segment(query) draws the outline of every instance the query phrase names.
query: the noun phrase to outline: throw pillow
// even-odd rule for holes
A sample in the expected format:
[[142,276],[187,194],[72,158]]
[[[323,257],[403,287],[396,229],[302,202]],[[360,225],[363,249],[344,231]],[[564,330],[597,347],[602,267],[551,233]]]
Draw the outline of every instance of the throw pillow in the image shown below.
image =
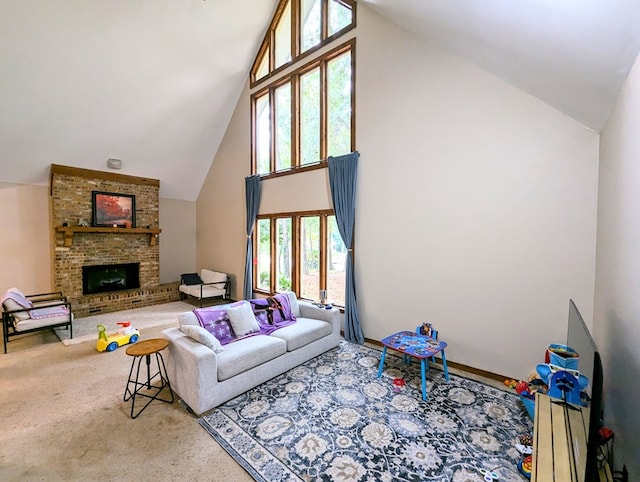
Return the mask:
[[203,283],[200,277],[197,273],[188,273],[184,274],[180,274],[181,278],[183,284],[188,285],[196,285],[201,284]]
[[191,338],[200,343],[206,346],[216,353],[221,353],[224,349],[219,340],[216,338],[204,328],[198,325],[184,325],[180,327],[181,331]]
[[227,312],[231,326],[236,336],[238,337],[261,331],[260,328],[249,303],[247,301],[236,307],[228,307]]
[[195,325],[199,326],[200,325],[197,317],[193,311],[190,311],[179,314],[178,318],[179,326],[190,325]]
[[254,299],[250,300],[257,317],[264,323],[267,323],[271,325],[276,325],[282,322],[291,320],[295,321],[296,317],[292,313],[291,307],[288,294],[280,293],[270,298],[258,299]]
[[236,340],[236,338],[230,324],[227,312],[227,308],[237,306],[245,302],[245,300],[229,304],[203,308],[194,309],[193,312],[199,321],[200,326],[204,327],[208,331],[220,341],[223,346]]

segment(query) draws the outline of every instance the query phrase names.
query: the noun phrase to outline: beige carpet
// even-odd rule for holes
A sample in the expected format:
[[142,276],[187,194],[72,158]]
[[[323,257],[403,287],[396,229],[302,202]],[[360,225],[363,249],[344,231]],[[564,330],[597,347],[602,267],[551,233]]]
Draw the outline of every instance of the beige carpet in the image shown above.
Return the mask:
[[119,326],[116,322],[131,321],[131,325],[139,330],[159,326],[177,326],[178,315],[183,312],[193,310],[194,306],[181,300],[169,303],[123,311],[103,314],[99,314],[81,318],[76,318],[73,323],[73,338],[69,338],[69,331],[64,329],[55,329],[64,345],[68,345],[82,343],[88,341],[97,341],[97,324],[105,324],[108,334],[116,332]]
[[[135,480],[197,480],[252,481],[251,477],[235,462],[177,402],[170,404],[155,401],[135,420],[130,419],[130,404],[121,401],[132,360],[122,348],[112,352],[98,353],[91,342],[64,346],[51,330],[15,338],[8,344],[9,354],[0,354],[0,481],[53,481],[62,480],[83,481],[106,480],[116,481]],[[142,339],[158,337],[166,325],[142,329]],[[131,312],[120,312],[124,317]]]

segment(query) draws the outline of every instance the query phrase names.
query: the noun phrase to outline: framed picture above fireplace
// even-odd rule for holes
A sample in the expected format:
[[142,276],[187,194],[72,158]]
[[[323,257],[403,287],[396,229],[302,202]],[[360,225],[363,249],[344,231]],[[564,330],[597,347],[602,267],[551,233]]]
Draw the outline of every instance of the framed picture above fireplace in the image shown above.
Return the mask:
[[92,194],[92,222],[93,226],[102,227],[136,227],[135,212],[135,195],[93,191]]

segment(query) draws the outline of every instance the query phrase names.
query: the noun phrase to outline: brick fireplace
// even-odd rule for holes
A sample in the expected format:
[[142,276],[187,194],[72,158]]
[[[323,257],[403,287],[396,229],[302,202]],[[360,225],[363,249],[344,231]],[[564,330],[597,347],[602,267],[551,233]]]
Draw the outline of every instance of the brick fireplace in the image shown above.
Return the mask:
[[[178,283],[159,284],[159,247],[160,231],[158,227],[159,199],[159,180],[57,165],[51,165],[50,189],[51,230],[54,241],[53,273],[55,290],[60,290],[69,298],[75,316],[80,317],[103,312],[110,312],[179,300]],[[92,195],[94,191],[135,195],[135,227],[91,227],[92,213]],[[113,279],[105,281],[112,284],[113,290],[83,295],[83,271],[99,265],[113,266],[112,272],[118,272],[116,267],[127,265],[137,265],[139,288],[123,289]],[[89,226],[81,226],[85,221]]]

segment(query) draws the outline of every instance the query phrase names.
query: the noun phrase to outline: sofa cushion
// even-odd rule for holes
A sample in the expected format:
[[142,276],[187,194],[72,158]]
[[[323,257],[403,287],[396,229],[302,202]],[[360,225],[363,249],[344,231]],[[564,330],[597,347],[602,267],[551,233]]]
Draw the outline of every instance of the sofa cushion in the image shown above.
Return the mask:
[[238,306],[230,307],[226,310],[234,333],[238,337],[243,336],[260,331],[260,327],[253,312],[249,303],[245,301]]
[[224,352],[217,354],[218,377],[218,381],[223,381],[273,359],[287,352],[286,342],[280,338],[269,336],[258,335],[239,340],[226,346]]
[[197,325],[180,325],[180,330],[188,336],[198,342],[206,346],[212,350],[216,353],[221,353],[224,349],[220,342],[214,336],[201,326]]
[[201,278],[203,283],[223,283],[227,281],[227,274],[214,271],[206,269],[202,269],[200,273]]
[[182,284],[189,285],[195,285],[202,284],[203,281],[197,273],[187,273],[179,275],[181,276],[181,278]]
[[332,333],[332,324],[321,320],[306,318],[298,318],[296,323],[286,327],[274,331],[271,336],[283,339],[287,345],[287,351],[293,351]]

